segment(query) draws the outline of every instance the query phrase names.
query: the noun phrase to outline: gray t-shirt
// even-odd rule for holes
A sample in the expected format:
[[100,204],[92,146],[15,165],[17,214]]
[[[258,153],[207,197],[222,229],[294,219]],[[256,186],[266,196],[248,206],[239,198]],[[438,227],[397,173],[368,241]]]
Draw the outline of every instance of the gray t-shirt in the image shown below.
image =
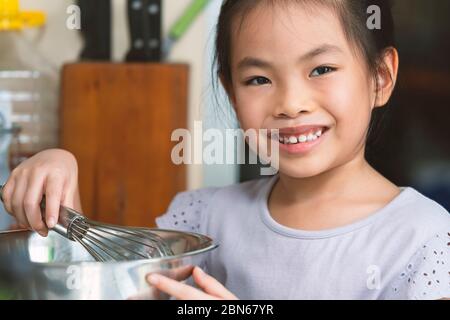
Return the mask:
[[201,266],[239,298],[244,299],[437,299],[450,296],[450,214],[438,204],[410,187],[403,187],[401,193],[387,205],[368,217],[346,226],[329,230],[307,231],[288,228],[278,223],[271,217],[267,205],[268,196],[278,176],[270,177],[221,188],[207,188],[179,193],[170,205],[167,213],[157,219],[158,227],[206,234],[215,240],[220,246],[207,254]]

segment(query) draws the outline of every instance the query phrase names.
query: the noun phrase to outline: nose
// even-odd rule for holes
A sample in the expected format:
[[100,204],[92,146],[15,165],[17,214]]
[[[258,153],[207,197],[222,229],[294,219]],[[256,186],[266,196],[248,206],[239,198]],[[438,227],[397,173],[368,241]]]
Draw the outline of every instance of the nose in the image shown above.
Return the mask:
[[297,117],[300,113],[308,113],[312,112],[314,108],[312,99],[310,94],[306,88],[303,89],[297,85],[298,86],[290,86],[283,89],[278,95],[279,99],[277,104],[274,110],[274,117],[279,118],[293,118]]

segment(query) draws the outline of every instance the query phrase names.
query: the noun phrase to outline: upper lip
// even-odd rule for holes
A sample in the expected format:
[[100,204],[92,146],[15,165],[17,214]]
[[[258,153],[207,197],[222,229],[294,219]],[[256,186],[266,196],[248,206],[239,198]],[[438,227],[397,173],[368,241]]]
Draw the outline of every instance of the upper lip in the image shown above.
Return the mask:
[[302,134],[307,133],[313,130],[316,131],[322,130],[323,131],[327,130],[329,127],[325,125],[303,125],[301,126],[291,127],[281,128],[276,130],[279,130],[279,136],[297,136]]

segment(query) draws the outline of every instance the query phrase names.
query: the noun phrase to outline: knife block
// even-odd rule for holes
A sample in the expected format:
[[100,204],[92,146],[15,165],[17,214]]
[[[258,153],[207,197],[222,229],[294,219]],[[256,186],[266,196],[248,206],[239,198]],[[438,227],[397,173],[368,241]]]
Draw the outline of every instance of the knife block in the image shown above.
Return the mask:
[[62,73],[60,116],[60,147],[73,153],[78,160],[79,170],[79,182],[83,213],[90,218],[107,223],[131,226],[155,226],[155,218],[165,212],[172,198],[186,187],[186,167],[174,165],[171,159],[171,151],[176,142],[171,142],[171,134],[174,129],[186,128],[187,110],[188,66],[181,64],[140,63],[136,64],[92,63],[76,63],[64,66]]

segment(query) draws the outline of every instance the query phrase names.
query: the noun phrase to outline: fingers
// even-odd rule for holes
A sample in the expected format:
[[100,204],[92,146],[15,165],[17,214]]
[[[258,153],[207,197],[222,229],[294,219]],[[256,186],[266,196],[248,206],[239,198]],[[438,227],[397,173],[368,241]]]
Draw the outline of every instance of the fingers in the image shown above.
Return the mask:
[[15,181],[15,187],[12,194],[11,203],[11,207],[15,217],[19,224],[29,227],[30,225],[27,219],[26,214],[23,207],[23,201],[26,190],[28,184],[27,179],[19,177]]
[[[38,153],[32,157],[26,160],[13,170],[3,190],[2,195],[5,208],[7,212],[16,217],[17,223],[21,225],[30,226],[35,230],[42,234],[47,232],[47,228],[46,223],[50,228],[55,225],[58,219],[60,205],[62,201],[73,204],[76,194],[77,207],[80,207],[77,183],[77,165],[75,157],[67,151],[56,149],[50,149]],[[42,213],[40,207],[43,193],[46,197],[46,210]]]
[[[173,279],[177,281],[183,281],[190,277],[192,273],[194,266],[190,265],[186,265],[172,269],[162,270],[160,274],[171,279]],[[153,287],[151,293],[152,291],[152,296],[153,296],[158,299],[160,299],[162,295],[163,291],[158,289],[157,287]],[[137,298],[139,297],[134,297]]]
[[79,195],[77,192],[77,188],[76,184],[73,188],[70,184],[66,179],[65,182],[61,195],[61,204],[64,206],[71,208],[79,212],[82,212],[80,205],[80,202]]
[[187,265],[176,268],[170,269],[169,269],[165,272],[161,272],[161,274],[172,279],[179,281],[183,281],[189,278],[192,274],[194,267],[191,265]]
[[12,205],[11,201],[14,188],[15,184],[14,178],[10,177],[7,182],[4,186],[2,192],[2,199],[5,209],[8,213],[12,215],[13,211],[12,210]]
[[59,210],[62,200],[63,193],[64,181],[59,175],[52,175],[47,178],[45,189],[46,202],[45,219],[48,228],[52,228],[57,224],[59,214]]
[[[14,215],[18,223],[31,228],[43,236],[47,235],[48,231],[47,226],[50,228],[54,227],[58,219],[60,203],[62,202],[64,182],[62,175],[57,173],[51,173],[46,176],[45,173],[31,170],[17,175],[8,181],[3,190],[3,199],[6,211]],[[43,217],[40,206],[43,194],[46,194],[46,209]]]
[[205,273],[201,268],[195,266],[193,273],[193,277],[196,284],[208,294],[227,300],[233,300],[238,299],[230,292],[218,281],[214,278]]
[[180,300],[212,300],[216,298],[190,286],[177,281],[158,274],[151,274],[146,278],[149,284],[166,293]]
[[27,219],[32,229],[38,232],[41,236],[46,236],[48,232],[47,226],[43,221],[40,204],[42,199],[43,191],[43,186],[44,176],[38,174],[34,174],[28,183],[28,187],[25,193],[23,204]]
[[204,300],[219,299],[234,300],[238,298],[230,292],[220,283],[214,278],[208,275],[198,267],[194,268],[193,275],[195,283],[205,292],[159,274],[151,274],[147,277],[147,281],[156,288],[180,300],[197,300],[201,299]]

